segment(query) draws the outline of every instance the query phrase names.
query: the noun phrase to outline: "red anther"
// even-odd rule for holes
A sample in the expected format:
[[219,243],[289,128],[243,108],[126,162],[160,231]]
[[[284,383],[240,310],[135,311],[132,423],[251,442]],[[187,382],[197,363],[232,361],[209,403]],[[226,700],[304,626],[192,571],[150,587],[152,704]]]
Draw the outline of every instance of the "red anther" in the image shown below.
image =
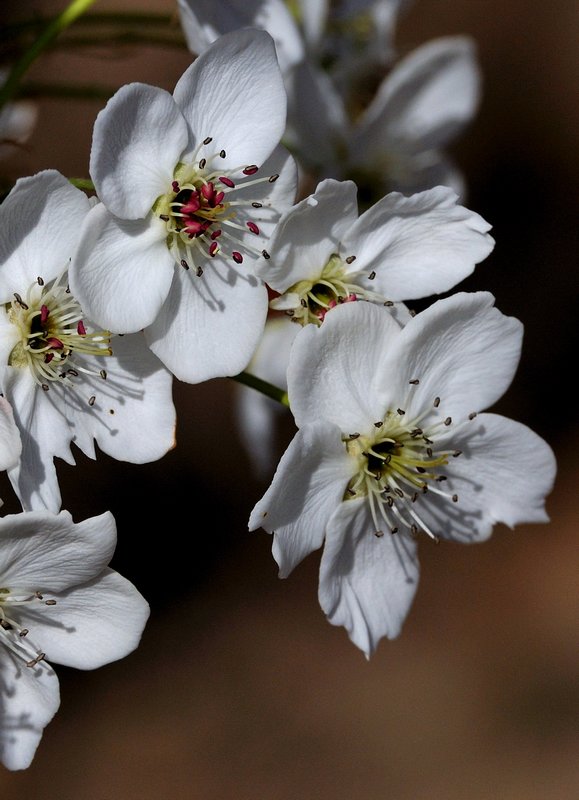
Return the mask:
[[232,257],[235,262],[239,264],[243,263],[243,256],[237,251],[232,251]]
[[251,175],[255,174],[258,170],[258,166],[256,165],[249,165],[243,169],[243,174],[247,175]]
[[225,197],[225,193],[223,191],[219,191],[215,196],[212,203],[211,204],[212,207],[216,207],[220,205]]
[[215,229],[211,234],[211,239],[214,240],[218,238],[222,234],[222,230],[220,229]]
[[85,336],[86,334],[86,329],[82,320],[79,320],[77,324],[77,333],[81,336]]
[[54,354],[52,353],[46,353],[44,356],[44,363],[49,363],[53,360],[54,356]]
[[181,207],[181,212],[186,215],[194,215],[198,211],[201,206],[201,203],[197,192],[193,192],[188,201]]
[[230,178],[225,176],[221,176],[220,178],[219,176],[219,181],[226,186],[230,188],[234,188],[235,184]]
[[63,349],[64,345],[62,341],[55,337],[50,337],[46,339],[46,344],[53,349]]
[[40,316],[41,325],[45,324],[48,318],[49,314],[49,310],[47,306],[46,305],[42,305],[41,307],[41,311]]
[[246,225],[247,225],[248,229],[254,234],[259,235],[260,231],[259,232],[259,227],[252,221],[247,221]]
[[211,257],[215,256],[218,250],[218,244],[215,240],[210,244],[209,249],[209,253]]
[[201,222],[197,220],[191,219],[193,220],[188,220],[184,228],[185,231],[189,236],[191,238],[202,235],[207,229],[211,224],[209,221],[205,221]]
[[213,182],[209,182],[202,185],[200,190],[199,190],[204,199],[211,205],[213,199],[214,199],[216,194]]
[[180,187],[178,181],[174,180],[176,181],[172,181],[172,190],[176,193],[178,193],[180,191]]

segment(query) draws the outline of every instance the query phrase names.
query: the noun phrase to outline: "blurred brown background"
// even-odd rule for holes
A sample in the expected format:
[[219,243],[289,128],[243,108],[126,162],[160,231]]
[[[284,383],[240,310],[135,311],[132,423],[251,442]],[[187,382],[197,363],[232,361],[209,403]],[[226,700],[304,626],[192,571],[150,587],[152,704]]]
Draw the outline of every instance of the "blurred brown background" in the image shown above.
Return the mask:
[[[88,674],[59,668],[62,708],[46,731],[31,768],[19,774],[0,769],[0,797],[15,800],[336,800],[573,800],[579,796],[579,744],[577,494],[579,429],[575,412],[577,273],[577,214],[579,196],[578,5],[567,0],[416,0],[399,23],[397,42],[402,53],[435,36],[466,32],[477,40],[485,80],[484,99],[477,119],[453,150],[469,181],[468,205],[492,223],[496,250],[460,288],[492,290],[502,311],[522,319],[526,329],[523,357],[514,384],[496,409],[529,425],[551,443],[560,462],[557,485],[548,502],[549,525],[497,528],[489,543],[473,546],[421,543],[422,578],[417,597],[398,641],[383,641],[369,663],[349,642],[343,629],[329,626],[317,604],[317,555],[308,559],[285,581],[278,580],[267,533],[247,533],[247,514],[266,486],[251,477],[248,459],[239,441],[233,409],[236,385],[224,379],[196,386],[174,385],[178,417],[177,447],[160,462],[142,467],[80,457],[76,468],[61,466],[64,505],[78,519],[110,509],[118,520],[119,542],[114,564],[151,602],[152,614],[140,648],[126,659]],[[192,58],[183,48],[128,46],[118,49],[59,50],[43,56],[26,78],[31,81],[97,82],[113,89],[134,79],[171,89]],[[87,176],[92,123],[104,100],[83,100],[39,99],[39,122],[30,143],[2,170],[14,179],[51,166],[70,176]],[[172,0],[95,3],[93,11],[137,9],[173,13]],[[5,10],[60,12],[65,2],[3,2]],[[5,511],[18,510],[2,482]]]

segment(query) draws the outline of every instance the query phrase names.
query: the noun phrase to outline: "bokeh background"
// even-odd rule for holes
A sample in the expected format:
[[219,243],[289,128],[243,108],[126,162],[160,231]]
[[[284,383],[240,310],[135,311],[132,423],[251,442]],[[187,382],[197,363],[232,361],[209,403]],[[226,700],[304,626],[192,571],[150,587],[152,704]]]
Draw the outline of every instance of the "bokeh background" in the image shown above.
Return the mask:
[[[579,796],[579,578],[577,497],[579,428],[576,415],[579,163],[579,104],[577,100],[579,6],[567,0],[414,0],[399,22],[396,40],[401,53],[437,36],[466,32],[476,39],[484,78],[483,101],[477,118],[452,151],[468,178],[468,205],[492,223],[497,248],[460,288],[494,292],[499,309],[525,322],[524,352],[514,383],[495,410],[528,424],[553,446],[560,473],[547,505],[551,523],[510,530],[498,525],[489,543],[471,546],[421,543],[422,576],[418,593],[399,640],[382,642],[370,662],[350,644],[343,629],[328,625],[316,601],[318,554],[311,555],[285,582],[278,579],[266,532],[247,533],[247,515],[268,484],[256,478],[240,441],[235,415],[236,383],[219,379],[196,386],[174,384],[178,421],[176,448],[156,464],[137,466],[79,456],[76,468],[59,463],[64,503],[77,520],[111,509],[117,519],[119,542],[113,565],[136,584],[151,603],[152,614],[139,649],[124,660],[87,674],[58,667],[62,696],[61,710],[47,728],[31,768],[17,774],[0,769],[0,797],[15,800],[314,800],[573,800]],[[112,89],[134,79],[171,89],[192,58],[183,47],[126,43],[123,47],[59,48],[43,55],[27,76],[27,82],[99,83]],[[33,137],[1,170],[8,180],[53,167],[72,177],[87,176],[92,124],[105,100],[37,98],[39,117]],[[101,2],[92,10],[176,12],[173,0]],[[2,1],[4,13],[59,13],[66,3]],[[5,481],[0,486],[5,513],[19,510]],[[280,432],[280,452],[293,432],[289,419]]]

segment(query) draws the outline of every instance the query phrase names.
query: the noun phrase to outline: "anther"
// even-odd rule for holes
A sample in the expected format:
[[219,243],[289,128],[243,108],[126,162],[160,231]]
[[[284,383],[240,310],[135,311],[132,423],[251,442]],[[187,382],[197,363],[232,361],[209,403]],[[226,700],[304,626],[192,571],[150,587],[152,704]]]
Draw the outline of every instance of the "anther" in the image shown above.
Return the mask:
[[49,606],[53,606],[57,604],[57,601],[54,599],[49,599],[45,601],[45,605]]
[[49,388],[48,384],[42,383],[41,386],[44,391],[49,391]]
[[458,502],[458,498],[459,499],[457,494],[453,494],[451,499],[454,503]]
[[181,259],[180,262],[181,267],[186,270],[189,270],[189,265],[185,259]]
[[411,379],[410,381],[409,379],[409,384],[412,385],[418,385],[419,383],[419,379]]
[[248,228],[253,234],[258,235],[259,235],[259,227],[252,221],[247,221],[246,224]]
[[213,137],[209,137],[211,136],[204,138],[203,143],[205,145],[209,145],[207,144],[211,143]]
[[247,166],[242,170],[243,174],[247,175],[251,175],[255,174],[258,170],[258,166],[256,165],[251,165]]
[[386,307],[392,307],[394,306],[394,302],[389,300],[387,300],[382,304]]
[[172,180],[172,188],[173,192],[177,194],[180,190],[180,186],[178,181],[174,180],[173,182]]
[[200,169],[204,169],[206,165],[207,161],[206,158],[202,158],[198,163],[198,165]]
[[235,183],[230,178],[225,176],[222,176],[218,178],[220,182],[229,188],[235,188]]
[[243,261],[243,257],[241,253],[237,251],[232,251],[232,255],[231,253],[233,259],[236,263],[241,264]]
[[374,532],[375,537],[380,538],[382,538],[384,535],[383,531],[379,530],[378,530]]
[[96,395],[95,397],[94,395],[90,397],[88,401],[89,406],[93,407],[96,401]]
[[392,534],[396,534],[398,531],[398,527],[395,526],[391,528],[391,532]]
[[350,264],[354,262],[356,258],[356,256],[354,255],[349,255],[345,260],[347,264]]
[[38,276],[37,278],[37,282],[39,286],[44,286],[44,281],[42,277]]
[[197,277],[201,277],[203,274],[203,270],[201,266],[198,266],[196,270],[196,275]]
[[369,280],[374,280],[376,276],[376,272],[374,271],[373,271],[369,274],[368,279]]
[[160,217],[161,220],[165,222],[168,222],[170,218],[169,215],[161,214]]
[[404,416],[406,412],[405,411],[405,410],[399,408],[398,407],[397,412],[400,416]]
[[27,310],[29,309],[29,306],[23,301],[21,296],[17,293],[15,291],[14,296],[17,302],[21,307],[22,309]]
[[382,422],[384,421],[378,421],[374,423],[374,425],[377,429],[378,428],[382,427],[384,423]]
[[395,487],[394,491],[399,497],[404,498],[404,493],[399,487]]
[[259,202],[255,201],[254,200],[251,204],[254,208],[258,209],[263,207],[263,204]]
[[452,422],[452,419],[449,415],[444,421],[444,425],[446,426],[450,426]]
[[468,415],[468,419],[470,420],[472,420],[477,416],[477,412],[472,412]]
[[269,175],[268,182],[272,183],[276,181],[279,177],[279,174],[275,174],[270,176]]
[[223,148],[219,153],[219,155],[223,160],[226,156],[226,152]]
[[440,397],[435,397],[433,404],[434,408],[438,408],[440,404]]
[[457,457],[461,455],[462,453],[462,451],[461,450],[457,450],[452,453],[453,457]]
[[354,440],[360,437],[360,433],[358,432],[354,432],[356,433],[349,434],[349,440]]
[[262,256],[267,260],[271,257],[268,251],[264,249],[261,252]]

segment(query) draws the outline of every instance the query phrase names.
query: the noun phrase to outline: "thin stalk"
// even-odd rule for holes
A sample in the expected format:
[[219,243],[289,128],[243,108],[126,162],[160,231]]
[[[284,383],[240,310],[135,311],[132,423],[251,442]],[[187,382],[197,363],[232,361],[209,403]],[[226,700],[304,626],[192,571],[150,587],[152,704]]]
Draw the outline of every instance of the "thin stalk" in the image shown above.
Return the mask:
[[96,0],[73,0],[61,14],[51,20],[31,46],[24,53],[12,69],[5,83],[0,90],[0,108],[16,94],[23,76],[38,57],[58,36],[64,30],[69,26],[93,4]]
[[238,382],[256,390],[289,408],[290,406],[287,392],[286,392],[270,383],[246,372],[242,372],[237,375],[231,377]]

